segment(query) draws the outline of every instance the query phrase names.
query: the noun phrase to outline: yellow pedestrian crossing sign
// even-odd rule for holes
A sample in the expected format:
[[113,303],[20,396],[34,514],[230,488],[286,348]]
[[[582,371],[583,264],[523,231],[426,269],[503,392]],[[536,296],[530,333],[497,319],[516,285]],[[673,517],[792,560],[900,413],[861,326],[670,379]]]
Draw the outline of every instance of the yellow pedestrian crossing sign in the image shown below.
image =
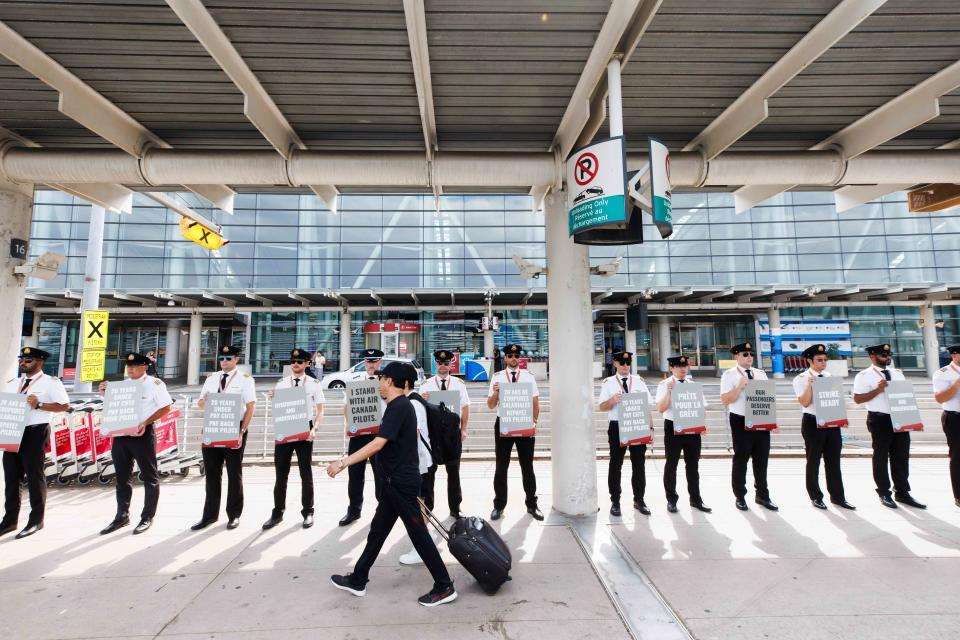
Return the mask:
[[105,350],[83,350],[81,354],[80,373],[79,378],[81,382],[96,382],[105,379]]
[[109,311],[92,310],[86,310],[83,314],[82,350],[85,352],[89,350],[105,350],[107,346],[107,334],[109,315]]

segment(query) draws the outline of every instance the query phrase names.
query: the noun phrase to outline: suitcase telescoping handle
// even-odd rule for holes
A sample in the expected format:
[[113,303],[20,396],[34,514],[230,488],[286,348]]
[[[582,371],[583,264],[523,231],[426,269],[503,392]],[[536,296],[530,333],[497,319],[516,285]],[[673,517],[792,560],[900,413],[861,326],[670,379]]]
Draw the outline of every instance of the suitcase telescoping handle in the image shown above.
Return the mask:
[[449,542],[450,538],[449,534],[443,527],[441,522],[425,504],[422,498],[418,497],[417,499],[423,514],[428,521],[441,536],[445,541]]

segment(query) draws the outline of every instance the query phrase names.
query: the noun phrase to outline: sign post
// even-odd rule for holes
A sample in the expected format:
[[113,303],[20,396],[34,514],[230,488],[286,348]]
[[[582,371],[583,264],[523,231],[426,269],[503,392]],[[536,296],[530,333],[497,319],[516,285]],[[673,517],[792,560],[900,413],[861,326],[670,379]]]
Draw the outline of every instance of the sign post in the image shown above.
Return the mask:
[[627,225],[628,215],[626,196],[626,155],[624,137],[618,136],[591,144],[573,152],[566,163],[566,174],[568,189],[568,229],[570,235],[596,228],[622,228]]

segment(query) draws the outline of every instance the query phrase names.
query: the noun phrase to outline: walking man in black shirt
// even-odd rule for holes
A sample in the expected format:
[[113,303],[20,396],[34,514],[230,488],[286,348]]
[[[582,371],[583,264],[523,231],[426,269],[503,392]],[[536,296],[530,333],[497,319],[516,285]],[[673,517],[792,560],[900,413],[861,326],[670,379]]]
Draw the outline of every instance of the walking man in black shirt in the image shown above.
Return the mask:
[[358,596],[365,596],[370,571],[385,541],[399,517],[417,552],[433,576],[434,584],[431,591],[417,599],[421,605],[430,607],[454,601],[458,597],[451,578],[429,533],[417,500],[421,480],[419,470],[417,421],[415,411],[404,391],[413,388],[417,378],[416,370],[408,363],[392,362],[379,372],[380,395],[387,403],[376,438],[361,449],[328,465],[327,472],[330,477],[334,477],[346,468],[376,455],[375,464],[381,479],[381,490],[378,494],[378,505],[372,520],[366,546],[352,573],[330,576],[334,586]]

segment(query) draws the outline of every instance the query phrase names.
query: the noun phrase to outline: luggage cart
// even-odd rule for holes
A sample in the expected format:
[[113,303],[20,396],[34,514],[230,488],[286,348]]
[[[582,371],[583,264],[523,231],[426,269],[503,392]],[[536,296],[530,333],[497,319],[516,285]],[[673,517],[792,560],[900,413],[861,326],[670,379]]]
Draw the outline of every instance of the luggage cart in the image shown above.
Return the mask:
[[175,473],[185,477],[189,475],[191,467],[198,466],[201,475],[206,474],[200,454],[189,454],[184,452],[178,426],[178,419],[182,415],[179,409],[175,406],[172,410],[160,419],[155,426],[157,459],[158,467],[161,477],[165,477]]
[[[78,478],[80,471],[86,462],[90,460],[88,443],[89,439],[87,413],[83,410],[88,401],[82,400],[71,401],[67,416],[69,431],[70,454],[60,469],[56,479],[57,483],[61,485],[68,485]],[[81,441],[79,449],[77,441],[78,436]]]
[[55,483],[62,469],[72,462],[72,443],[68,413],[58,413],[53,415],[50,423],[50,436],[45,448],[46,455],[44,469],[46,480],[48,485]]

